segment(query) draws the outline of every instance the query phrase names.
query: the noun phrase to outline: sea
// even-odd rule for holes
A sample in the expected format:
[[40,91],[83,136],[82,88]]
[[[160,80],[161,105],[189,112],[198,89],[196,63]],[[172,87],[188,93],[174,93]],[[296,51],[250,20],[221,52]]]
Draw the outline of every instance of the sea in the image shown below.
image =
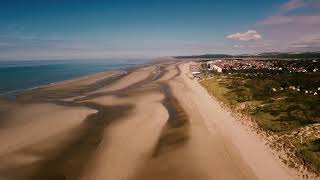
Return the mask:
[[126,69],[150,62],[150,60],[144,59],[108,59],[104,60],[98,59],[100,60],[35,60],[13,61],[0,61],[0,96],[13,96],[20,92],[45,85],[61,81],[72,79],[105,71],[110,70]]

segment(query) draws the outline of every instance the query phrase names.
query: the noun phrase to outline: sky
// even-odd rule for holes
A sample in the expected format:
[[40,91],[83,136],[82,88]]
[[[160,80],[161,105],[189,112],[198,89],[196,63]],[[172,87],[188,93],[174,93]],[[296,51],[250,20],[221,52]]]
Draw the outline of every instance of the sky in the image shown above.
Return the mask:
[[112,58],[151,58],[163,56],[190,55],[211,53],[240,54],[268,52],[299,52],[320,51],[320,0],[248,0],[242,1],[234,0],[125,0],[29,0],[2,0],[0,6],[0,60],[26,60],[49,59],[89,59]]

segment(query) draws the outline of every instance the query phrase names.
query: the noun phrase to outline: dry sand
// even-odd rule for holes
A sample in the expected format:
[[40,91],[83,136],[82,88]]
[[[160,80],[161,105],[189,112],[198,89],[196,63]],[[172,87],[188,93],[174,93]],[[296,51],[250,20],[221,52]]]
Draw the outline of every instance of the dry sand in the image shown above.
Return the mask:
[[[188,76],[188,64],[178,64],[173,61],[141,68],[115,79],[110,83],[97,85],[98,81],[112,79],[112,73],[101,74],[69,83],[65,82],[59,85],[50,87],[50,92],[46,101],[46,92],[42,92],[40,101],[32,103],[26,102],[0,102],[0,114],[3,120],[0,125],[0,143],[6,145],[0,148],[0,179],[44,179],[121,180],[164,180],[186,180],[190,179],[213,180],[253,180],[257,179],[266,180],[274,179],[285,180],[294,180],[299,178],[279,161],[256,135],[246,130],[226,111],[219,106],[218,102],[211,98],[196,80],[191,80]],[[57,93],[80,87],[78,86],[93,87],[88,91],[76,91],[71,94],[67,102],[64,94]],[[37,93],[36,89],[27,97],[36,97]]]

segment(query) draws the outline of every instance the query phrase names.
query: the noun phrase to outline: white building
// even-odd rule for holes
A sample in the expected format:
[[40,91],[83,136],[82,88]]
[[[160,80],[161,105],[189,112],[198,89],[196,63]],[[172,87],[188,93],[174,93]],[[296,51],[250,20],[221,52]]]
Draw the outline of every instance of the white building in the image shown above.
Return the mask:
[[193,76],[196,76],[201,74],[200,68],[196,65],[190,65],[189,69],[190,67],[190,71],[191,71]]
[[207,69],[210,71],[215,71],[221,73],[222,72],[222,68],[221,68],[213,63],[215,62],[213,61],[208,61],[207,64]]
[[207,69],[211,71],[212,70],[213,70],[212,64],[213,66],[213,61],[208,61],[206,62],[207,68]]

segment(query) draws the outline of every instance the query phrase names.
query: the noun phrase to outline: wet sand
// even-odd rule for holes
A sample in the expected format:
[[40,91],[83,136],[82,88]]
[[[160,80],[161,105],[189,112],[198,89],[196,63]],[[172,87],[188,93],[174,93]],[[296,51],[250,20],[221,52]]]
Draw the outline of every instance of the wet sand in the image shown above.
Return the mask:
[[91,76],[52,85],[21,94],[15,102],[0,101],[0,144],[0,179],[13,180],[43,179],[54,180],[76,179],[87,180],[124,180],[163,179],[170,180],[187,179],[216,180],[252,180],[259,179],[266,180],[275,179],[288,180],[299,179],[281,164],[268,149],[257,137],[243,129],[230,114],[222,109],[205,91],[195,80],[191,80],[188,76],[188,64],[171,61],[166,61],[128,71],[117,71],[102,73]]

